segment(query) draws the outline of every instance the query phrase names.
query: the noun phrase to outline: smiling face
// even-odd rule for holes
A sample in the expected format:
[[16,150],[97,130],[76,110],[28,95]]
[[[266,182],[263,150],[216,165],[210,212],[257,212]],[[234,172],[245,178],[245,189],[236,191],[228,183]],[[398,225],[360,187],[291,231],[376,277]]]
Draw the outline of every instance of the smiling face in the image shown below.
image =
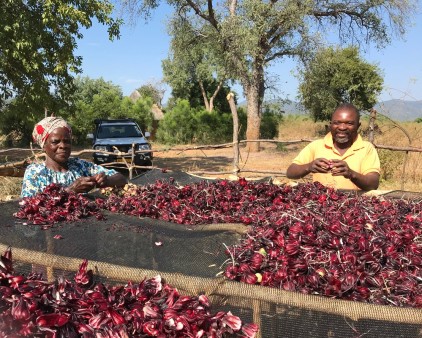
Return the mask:
[[333,113],[330,125],[330,130],[333,137],[334,145],[340,148],[347,148],[351,146],[355,140],[357,136],[357,132],[360,125],[359,119],[359,115],[357,111],[351,107],[340,107]]
[[47,156],[47,162],[54,162],[60,165],[66,165],[71,153],[71,136],[69,131],[67,128],[61,127],[53,130],[48,137],[44,145],[44,150]]

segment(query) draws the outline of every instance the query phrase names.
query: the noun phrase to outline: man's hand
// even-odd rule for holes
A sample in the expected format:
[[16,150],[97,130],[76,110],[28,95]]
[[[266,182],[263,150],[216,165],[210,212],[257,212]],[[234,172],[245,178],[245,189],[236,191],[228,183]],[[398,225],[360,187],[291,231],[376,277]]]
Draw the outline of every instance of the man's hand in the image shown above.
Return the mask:
[[356,186],[363,190],[367,191],[377,189],[379,184],[379,174],[376,172],[371,172],[364,175],[350,169],[348,165],[345,161],[333,159],[331,161],[331,172],[332,176],[342,176],[346,178],[351,180]]
[[343,176],[348,179],[352,179],[353,175],[353,171],[351,170],[346,162],[341,160],[333,159],[334,160],[330,160],[331,164],[331,172],[333,176]]
[[309,164],[308,173],[329,173],[332,167],[332,161],[324,158],[317,158]]
[[309,163],[301,165],[293,163],[287,168],[286,176],[291,179],[297,179],[302,178],[311,173],[329,173],[331,169],[331,161],[327,159],[323,158],[319,158]]

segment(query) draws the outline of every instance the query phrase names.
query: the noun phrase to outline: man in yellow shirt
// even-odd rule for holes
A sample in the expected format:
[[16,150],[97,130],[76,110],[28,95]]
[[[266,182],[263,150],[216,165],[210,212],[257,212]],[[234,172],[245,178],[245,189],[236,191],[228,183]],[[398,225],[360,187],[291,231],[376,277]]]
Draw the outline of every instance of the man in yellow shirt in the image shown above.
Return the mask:
[[291,179],[297,179],[302,178],[311,173],[313,174],[313,181],[317,181],[325,185],[333,187],[337,189],[350,189],[373,190],[378,188],[380,175],[380,161],[376,150],[371,143],[363,140],[357,131],[360,126],[360,116],[358,111],[354,105],[348,103],[344,103],[337,107],[332,116],[330,126],[330,132],[322,139],[314,141],[307,145],[292,162],[287,171],[287,177]]

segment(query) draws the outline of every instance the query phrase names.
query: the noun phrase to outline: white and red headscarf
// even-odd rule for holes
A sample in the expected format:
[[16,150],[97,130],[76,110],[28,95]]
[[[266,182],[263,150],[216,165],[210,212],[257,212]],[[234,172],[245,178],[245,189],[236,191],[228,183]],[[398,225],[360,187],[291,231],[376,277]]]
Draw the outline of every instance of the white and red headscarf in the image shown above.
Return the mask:
[[53,117],[47,117],[42,120],[35,125],[32,135],[33,140],[42,148],[43,148],[45,142],[52,131],[58,128],[64,127],[64,128],[68,129],[70,134],[72,135],[72,131],[70,126],[63,118],[57,117],[51,116]]

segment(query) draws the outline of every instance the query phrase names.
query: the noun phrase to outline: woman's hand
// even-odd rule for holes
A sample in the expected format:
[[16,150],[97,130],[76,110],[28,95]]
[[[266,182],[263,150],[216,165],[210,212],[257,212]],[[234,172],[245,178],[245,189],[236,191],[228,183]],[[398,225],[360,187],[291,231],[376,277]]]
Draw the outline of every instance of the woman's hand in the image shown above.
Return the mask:
[[92,177],[80,177],[75,180],[67,189],[72,191],[76,193],[84,193],[88,192],[94,188],[97,184],[97,182],[94,176]]
[[104,174],[106,173],[100,173],[94,176],[93,176],[96,182],[96,186],[100,188],[103,188],[108,186],[108,179],[107,175]]

